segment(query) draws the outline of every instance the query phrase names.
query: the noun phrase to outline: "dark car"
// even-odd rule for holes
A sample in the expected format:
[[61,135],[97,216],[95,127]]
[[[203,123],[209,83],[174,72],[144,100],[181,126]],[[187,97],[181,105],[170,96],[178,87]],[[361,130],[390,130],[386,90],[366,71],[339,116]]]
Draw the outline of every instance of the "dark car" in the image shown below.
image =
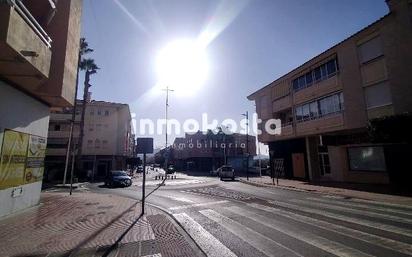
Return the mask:
[[173,165],[170,165],[167,170],[166,172],[167,174],[171,174],[175,173],[176,170],[175,169]]
[[132,185],[132,180],[130,176],[129,177],[125,171],[119,171],[121,170],[117,171],[111,171],[107,177],[105,181],[105,185],[111,187],[121,186],[122,187],[127,187]]

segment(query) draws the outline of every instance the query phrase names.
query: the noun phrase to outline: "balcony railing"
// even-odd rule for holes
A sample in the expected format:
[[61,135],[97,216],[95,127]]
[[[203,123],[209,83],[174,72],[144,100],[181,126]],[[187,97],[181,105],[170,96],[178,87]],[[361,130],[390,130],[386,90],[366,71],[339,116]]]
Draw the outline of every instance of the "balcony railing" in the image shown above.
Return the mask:
[[7,3],[14,8],[25,21],[33,30],[47,46],[49,48],[51,48],[52,39],[50,38],[46,32],[32,15],[28,9],[25,6],[21,0],[6,0]]

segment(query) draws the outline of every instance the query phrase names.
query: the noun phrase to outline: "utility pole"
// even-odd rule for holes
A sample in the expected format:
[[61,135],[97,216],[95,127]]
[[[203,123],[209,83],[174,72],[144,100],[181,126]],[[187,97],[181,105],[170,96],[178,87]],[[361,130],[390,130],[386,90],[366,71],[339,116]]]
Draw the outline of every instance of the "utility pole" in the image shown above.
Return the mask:
[[246,172],[247,180],[249,180],[249,119],[248,112],[247,110],[245,114],[241,114],[246,118],[246,155],[247,159],[246,166]]
[[143,153],[143,176],[142,193],[142,201],[141,205],[142,203],[141,208],[142,208],[141,213],[144,214],[145,212],[145,196],[146,198],[145,191],[146,174],[146,153]]
[[[167,171],[168,155],[169,154],[167,149],[168,145],[168,116],[169,98],[169,92],[173,92],[175,90],[170,89],[169,89],[168,85],[165,90],[164,88],[163,91],[166,91],[165,111],[166,126],[165,137],[165,154],[166,152],[165,162],[164,167],[165,165],[165,174]],[[166,173],[165,176],[166,178]]]
[[78,86],[79,74],[81,58],[81,53],[79,50],[78,58],[78,62],[76,78],[76,84],[75,88],[74,101],[72,113],[72,117],[70,121],[70,131],[67,149],[66,154],[65,165],[63,181],[63,185],[66,185],[67,174],[69,161],[70,157],[70,153],[72,150],[73,133],[75,120],[76,117],[77,99]]

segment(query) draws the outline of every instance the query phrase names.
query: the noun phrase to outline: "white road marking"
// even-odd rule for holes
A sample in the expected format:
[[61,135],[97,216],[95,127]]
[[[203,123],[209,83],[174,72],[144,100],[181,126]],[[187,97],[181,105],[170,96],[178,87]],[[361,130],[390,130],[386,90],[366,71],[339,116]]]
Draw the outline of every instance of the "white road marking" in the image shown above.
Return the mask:
[[321,207],[334,210],[346,212],[354,214],[358,214],[376,218],[380,218],[395,221],[410,224],[408,223],[412,223],[412,219],[405,218],[391,215],[378,213],[369,211],[354,209],[351,208],[334,205],[333,203],[326,203],[316,202],[305,200],[303,200],[293,199],[289,201],[300,204],[305,204],[316,207]]
[[189,203],[193,203],[195,202],[191,200],[184,197],[178,197],[167,195],[159,195],[162,197],[168,198],[173,200],[183,202]]
[[251,245],[266,255],[275,257],[279,256],[279,252],[278,252],[273,248],[273,244],[274,244],[294,254],[294,255],[303,257],[304,256],[295,251],[275,241],[270,238],[263,235],[243,225],[212,210],[209,209],[198,211],[202,214],[208,218],[216,222],[223,227],[247,243]]
[[322,215],[322,216],[340,220],[357,224],[365,226],[390,232],[407,236],[412,238],[412,231],[407,229],[402,228],[371,221],[363,219],[350,217],[348,216],[337,214],[323,210],[319,210],[291,204],[282,202],[274,201],[269,201],[269,203],[280,206],[300,211],[302,211],[314,214]]
[[213,205],[227,203],[230,201],[224,200],[220,201],[210,202],[194,204],[186,205],[171,207],[170,206],[169,210],[177,210],[186,209],[194,207],[202,207],[210,205]]
[[402,208],[410,210],[412,210],[412,206],[410,205],[404,205],[392,203],[384,202],[379,202],[370,200],[360,199],[352,199],[352,201],[357,202],[363,203],[374,204],[385,206],[393,207]]
[[280,215],[286,218],[290,219],[326,230],[354,238],[358,240],[377,245],[381,247],[397,251],[406,254],[410,255],[412,252],[412,245],[386,238],[367,233],[346,227],[339,225],[316,219],[284,210],[272,207],[256,204],[248,204],[248,206],[278,215]]
[[174,216],[201,248],[209,257],[237,257],[235,254],[211,234],[207,231],[198,223],[190,217],[185,213],[180,213],[178,214],[174,214]]
[[399,209],[394,209],[385,207],[381,207],[373,205],[369,205],[358,203],[346,201],[338,201],[340,202],[335,201],[333,202],[329,200],[315,198],[309,197],[310,198],[305,198],[307,199],[324,203],[340,205],[352,207],[356,207],[363,208],[371,210],[383,211],[391,213],[400,214],[402,214],[412,216],[412,209],[410,212],[398,210]]
[[[201,183],[205,183],[207,181],[197,180],[171,180],[169,179],[165,181],[164,184],[173,186],[178,185],[197,184]],[[145,185],[148,186],[156,186],[162,183],[162,180],[154,180],[152,181],[146,181]],[[133,182],[133,185],[136,186],[142,186],[142,182],[140,181],[136,182]]]
[[311,245],[337,256],[343,257],[356,256],[360,257],[371,256],[356,249],[351,248],[344,245],[340,243],[332,241],[317,235],[298,228],[295,229],[290,227],[286,227],[283,223],[275,219],[266,217],[244,209],[235,206],[224,208],[236,214],[252,220],[262,225],[273,229],[303,242]]

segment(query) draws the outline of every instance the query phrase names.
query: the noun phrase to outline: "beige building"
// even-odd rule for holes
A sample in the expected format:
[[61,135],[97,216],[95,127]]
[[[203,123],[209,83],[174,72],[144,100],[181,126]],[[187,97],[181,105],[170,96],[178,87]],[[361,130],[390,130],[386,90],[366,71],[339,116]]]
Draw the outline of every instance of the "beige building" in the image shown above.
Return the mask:
[[22,1],[0,1],[0,203],[0,217],[34,205],[39,202],[43,173],[44,159],[49,119],[49,110],[51,106],[59,106],[64,107],[73,105],[76,80],[76,73],[80,35],[80,26],[82,6],[82,0],[50,1],[52,0]]
[[[127,104],[114,103],[101,101],[91,101],[86,103],[84,130],[84,136],[82,146],[80,163],[76,163],[76,176],[81,179],[85,179],[91,175],[95,178],[105,177],[108,171],[113,170],[120,170],[128,168],[126,162],[128,158],[132,157],[134,145],[134,136],[132,132],[130,110]],[[70,123],[72,112],[72,108],[55,108],[51,111],[46,156],[46,175],[48,180],[61,180],[63,176],[65,159],[70,132]],[[76,111],[75,125],[73,131],[73,142],[77,143],[79,139],[80,129],[80,120],[82,108],[82,101],[78,100]]]
[[[232,165],[238,171],[246,169],[246,161],[250,167],[254,156],[256,156],[256,137],[249,135],[247,138],[245,134],[234,133],[225,135],[221,134],[216,135],[211,132],[207,133],[199,132],[192,134],[185,134],[185,137],[176,138],[171,146],[170,157],[169,161],[177,166],[177,168],[185,170],[186,169],[197,171],[209,171],[216,169],[225,164],[225,158],[228,165]],[[165,151],[159,153],[161,156]]]
[[328,180],[352,182],[381,183],[387,184],[393,179],[400,179],[408,170],[399,170],[401,160],[395,156],[403,155],[395,150],[403,147],[386,144],[372,144],[368,137],[367,126],[369,121],[376,118],[400,114],[412,111],[412,4],[410,0],[387,0],[390,12],[382,18],[252,94],[247,99],[255,101],[258,117],[264,121],[272,118],[281,119],[282,125],[281,135],[270,135],[264,132],[258,139],[269,146],[272,161],[276,159],[284,159],[285,176],[313,180]]

